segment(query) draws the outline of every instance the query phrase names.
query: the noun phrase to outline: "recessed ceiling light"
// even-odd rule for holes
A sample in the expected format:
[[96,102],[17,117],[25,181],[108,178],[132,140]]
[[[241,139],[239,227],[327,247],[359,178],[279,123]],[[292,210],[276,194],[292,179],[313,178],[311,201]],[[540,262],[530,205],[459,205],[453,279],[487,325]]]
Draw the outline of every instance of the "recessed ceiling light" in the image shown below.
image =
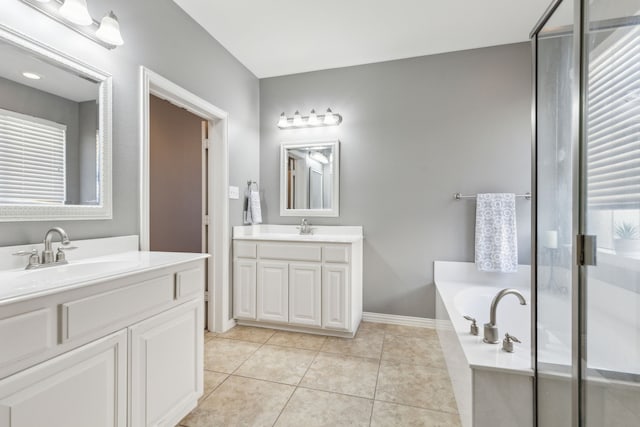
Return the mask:
[[23,72],[22,75],[28,79],[37,80],[41,79],[41,76],[37,74],[30,72]]

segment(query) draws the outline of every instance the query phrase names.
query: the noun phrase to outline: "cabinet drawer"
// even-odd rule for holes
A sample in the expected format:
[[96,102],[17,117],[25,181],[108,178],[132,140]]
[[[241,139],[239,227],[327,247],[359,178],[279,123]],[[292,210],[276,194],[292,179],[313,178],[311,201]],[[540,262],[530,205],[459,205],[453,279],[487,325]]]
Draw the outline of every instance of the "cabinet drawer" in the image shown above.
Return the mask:
[[255,259],[257,255],[257,247],[256,243],[238,241],[234,241],[234,256],[238,258],[246,258]]
[[55,316],[52,309],[48,308],[42,309],[20,314],[6,318],[0,320],[0,365],[12,363],[23,359],[46,350],[54,346],[55,322]]
[[204,292],[204,274],[202,269],[198,268],[187,270],[176,273],[176,298],[179,299]]
[[62,318],[61,327],[61,338],[62,342],[79,337],[93,331],[114,326],[114,324],[158,306],[172,302],[174,298],[174,275],[167,275],[109,292],[70,302],[61,305]]
[[337,263],[350,263],[350,248],[347,246],[323,246],[323,258],[324,262]]
[[310,261],[321,262],[321,247],[319,246],[287,244],[260,244],[258,248],[259,257],[263,259],[292,260],[290,261]]

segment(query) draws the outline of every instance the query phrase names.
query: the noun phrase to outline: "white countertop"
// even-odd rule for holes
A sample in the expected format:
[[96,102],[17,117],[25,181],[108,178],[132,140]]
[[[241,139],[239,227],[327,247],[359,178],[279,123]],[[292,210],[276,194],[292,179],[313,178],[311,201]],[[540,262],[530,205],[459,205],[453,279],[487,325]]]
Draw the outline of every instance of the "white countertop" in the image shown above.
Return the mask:
[[311,225],[312,230],[312,234],[301,235],[297,226],[289,225],[280,225],[260,224],[262,225],[244,226],[239,226],[233,227],[233,239],[238,240],[257,240],[280,241],[305,242],[351,243],[357,242],[363,240],[363,230],[361,226],[317,226]]
[[93,284],[107,280],[112,280],[161,268],[168,267],[207,258],[209,254],[189,253],[155,252],[128,251],[109,255],[70,261],[69,264],[32,270],[18,269],[0,270],[0,306]]

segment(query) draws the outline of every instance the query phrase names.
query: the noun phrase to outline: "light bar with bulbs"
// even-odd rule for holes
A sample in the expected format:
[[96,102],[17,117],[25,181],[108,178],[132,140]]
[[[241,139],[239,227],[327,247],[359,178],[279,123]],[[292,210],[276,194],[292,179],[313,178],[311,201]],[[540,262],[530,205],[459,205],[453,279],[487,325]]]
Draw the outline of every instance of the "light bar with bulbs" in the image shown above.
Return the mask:
[[104,16],[100,22],[94,20],[88,12],[86,0],[20,0],[26,4],[75,31],[108,49],[113,49],[124,44],[120,31],[119,23],[115,14],[111,11]]
[[342,121],[342,115],[333,112],[329,107],[325,114],[317,114],[313,108],[308,116],[302,116],[297,110],[291,118],[287,117],[283,111],[277,124],[280,129],[292,129],[309,128],[327,126],[334,126],[339,125]]

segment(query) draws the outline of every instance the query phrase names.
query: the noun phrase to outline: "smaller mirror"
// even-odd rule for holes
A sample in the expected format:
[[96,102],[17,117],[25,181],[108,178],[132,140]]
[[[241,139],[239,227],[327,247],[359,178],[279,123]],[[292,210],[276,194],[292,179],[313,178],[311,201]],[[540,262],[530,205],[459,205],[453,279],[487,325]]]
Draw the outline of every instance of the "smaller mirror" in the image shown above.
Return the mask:
[[335,217],[339,216],[339,141],[321,141],[319,142],[291,143],[282,143],[281,148],[281,190],[280,194],[281,204],[280,212],[282,216],[320,216]]

